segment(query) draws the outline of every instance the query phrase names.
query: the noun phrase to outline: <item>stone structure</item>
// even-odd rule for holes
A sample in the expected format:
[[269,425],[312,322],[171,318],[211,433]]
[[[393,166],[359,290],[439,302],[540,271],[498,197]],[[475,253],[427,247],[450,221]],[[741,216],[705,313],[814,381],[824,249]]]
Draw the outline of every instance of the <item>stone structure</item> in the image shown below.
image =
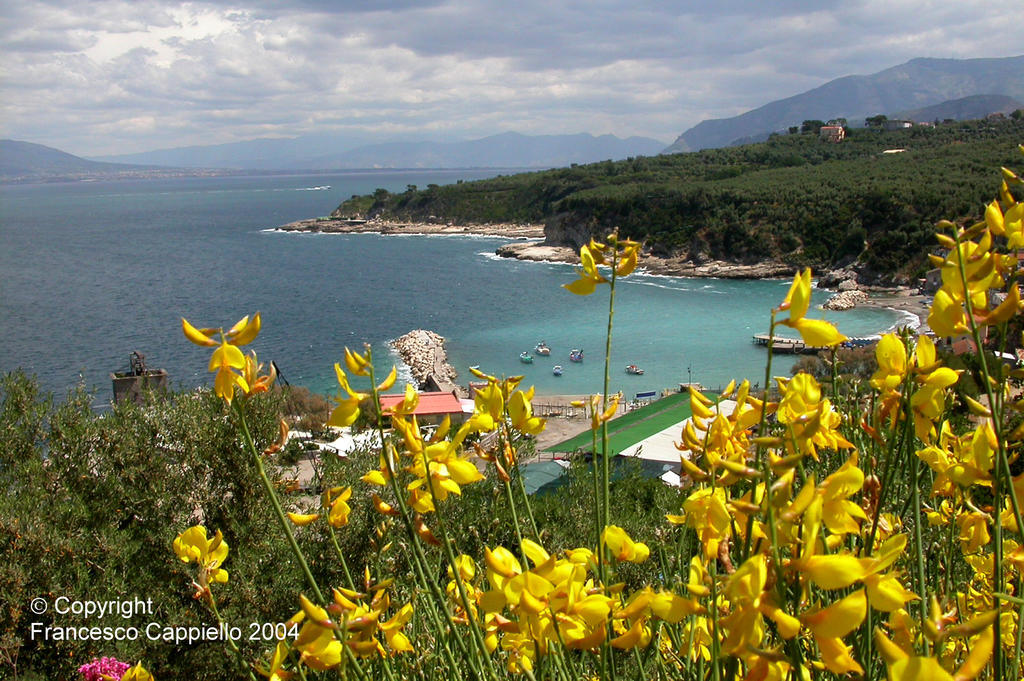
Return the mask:
[[466,392],[454,382],[458,374],[448,362],[444,345],[445,339],[438,334],[428,330],[416,329],[394,340],[393,345],[401,358],[409,367],[418,388],[422,390],[449,392],[454,391],[461,396]]
[[834,310],[839,311],[852,309],[857,305],[868,301],[868,295],[864,291],[856,290],[844,290],[831,297],[822,307],[827,310]]

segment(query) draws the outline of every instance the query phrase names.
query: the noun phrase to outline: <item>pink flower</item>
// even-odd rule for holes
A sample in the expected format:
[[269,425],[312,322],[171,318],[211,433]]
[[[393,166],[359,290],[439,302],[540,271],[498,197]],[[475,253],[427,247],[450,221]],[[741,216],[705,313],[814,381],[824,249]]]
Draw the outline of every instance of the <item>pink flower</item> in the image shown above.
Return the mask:
[[113,679],[119,681],[126,671],[130,668],[129,664],[120,661],[112,657],[103,657],[98,659],[94,658],[92,662],[82,665],[78,671],[82,676],[84,681],[104,681],[107,679]]

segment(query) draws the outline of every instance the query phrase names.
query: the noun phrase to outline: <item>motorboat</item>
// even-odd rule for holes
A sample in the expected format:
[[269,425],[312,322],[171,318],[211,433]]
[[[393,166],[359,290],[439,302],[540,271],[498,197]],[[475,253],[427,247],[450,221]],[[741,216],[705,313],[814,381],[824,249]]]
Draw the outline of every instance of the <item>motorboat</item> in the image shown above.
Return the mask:
[[551,353],[550,347],[543,341],[540,341],[535,347],[534,351],[537,355],[544,356],[549,356]]
[[643,375],[644,371],[643,369],[634,364],[631,364],[626,366],[625,370],[627,374],[638,375]]
[[532,363],[534,359],[532,355],[525,351],[520,354],[519,358],[522,363]]
[[582,362],[584,357],[582,349],[574,349],[570,351],[569,357],[570,361],[580,363]]
[[556,365],[552,367],[552,372],[554,376],[561,376],[563,373],[563,369],[561,365]]

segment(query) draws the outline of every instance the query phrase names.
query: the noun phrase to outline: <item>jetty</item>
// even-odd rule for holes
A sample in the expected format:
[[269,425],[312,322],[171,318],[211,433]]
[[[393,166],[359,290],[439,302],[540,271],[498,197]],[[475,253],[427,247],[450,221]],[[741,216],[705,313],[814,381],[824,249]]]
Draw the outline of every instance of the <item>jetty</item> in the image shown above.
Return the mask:
[[[813,346],[806,345],[803,340],[780,337],[775,337],[771,344],[772,352],[780,354],[812,354],[829,350],[827,347]],[[849,338],[838,347],[863,347],[876,343],[879,337],[861,337]],[[754,344],[767,347],[770,339],[768,334],[755,334],[752,339]]]
[[809,354],[818,352],[827,349],[823,347],[807,346],[802,339],[796,339],[776,337],[772,340],[768,334],[755,334],[752,339],[754,344],[767,347],[770,341],[772,352],[780,354],[801,354],[805,353]]
[[421,329],[416,329],[394,340],[392,344],[401,358],[408,366],[419,389],[424,390],[455,393],[460,396],[465,396],[465,390],[456,384],[457,372],[448,362],[444,347],[445,339],[437,333]]

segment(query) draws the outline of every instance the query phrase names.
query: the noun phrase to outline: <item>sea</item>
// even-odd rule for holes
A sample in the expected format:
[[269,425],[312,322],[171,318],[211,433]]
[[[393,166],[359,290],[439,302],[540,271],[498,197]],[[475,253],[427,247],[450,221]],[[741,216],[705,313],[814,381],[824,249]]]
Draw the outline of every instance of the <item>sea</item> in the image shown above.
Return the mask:
[[[465,383],[472,365],[492,375],[519,376],[540,395],[593,393],[602,390],[609,300],[606,286],[590,297],[577,297],[561,287],[576,277],[571,265],[508,260],[493,254],[507,240],[489,237],[287,233],[275,229],[286,222],[326,215],[351,195],[492,177],[512,170],[417,170],[48,183],[0,186],[0,373],[23,369],[59,399],[77,385],[93,392],[95,405],[110,404],[111,372],[128,370],[130,353],[141,352],[149,369],[165,368],[175,389],[213,385],[207,366],[209,351],[186,342],[180,330],[182,316],[197,326],[228,327],[244,315],[261,311],[264,329],[252,346],[262,361],[274,361],[286,381],[330,396],[338,393],[333,364],[343,360],[344,348],[370,346],[381,377],[395,364],[409,377],[388,342],[414,329],[428,329],[445,336],[449,359]],[[752,335],[768,331],[771,308],[784,300],[788,280],[743,281],[652,276],[641,272],[621,281],[616,291],[609,387],[626,395],[679,388],[679,383],[698,382],[712,388],[736,379],[764,382],[766,350],[752,343]],[[860,308],[839,313],[810,312],[834,321],[848,336],[870,336],[917,320],[895,310]],[[775,356],[772,374],[789,374],[793,356]],[[531,352],[541,340],[553,350],[548,358]],[[582,363],[568,361],[572,348],[584,351]],[[631,363],[645,370],[641,376],[625,373]],[[535,355],[531,365],[519,361],[523,350]],[[830,295],[816,290],[814,308]],[[556,363],[564,368],[561,377],[551,371]]]

